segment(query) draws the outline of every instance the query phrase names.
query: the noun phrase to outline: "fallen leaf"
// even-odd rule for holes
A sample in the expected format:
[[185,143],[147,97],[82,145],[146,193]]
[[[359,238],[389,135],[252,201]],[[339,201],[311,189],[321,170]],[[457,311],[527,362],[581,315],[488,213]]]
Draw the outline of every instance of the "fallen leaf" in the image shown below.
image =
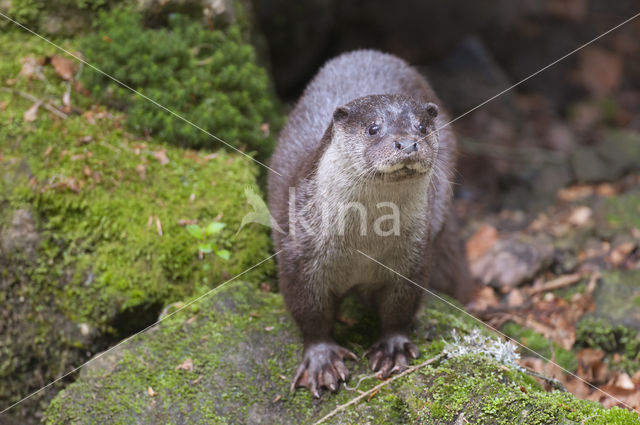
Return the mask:
[[156,160],[157,160],[163,165],[167,165],[165,164],[169,163],[169,159],[164,148],[161,150],[157,151],[153,154]]
[[282,396],[283,395],[279,394],[272,400],[272,403],[276,403],[277,402],[280,400],[281,400]]
[[579,206],[572,211],[568,219],[569,223],[577,227],[583,226],[587,223],[591,216],[592,212],[591,208],[584,206]]
[[579,74],[581,82],[594,94],[599,95],[605,95],[611,93],[619,87],[622,79],[623,63],[621,57],[617,54],[599,47],[591,47],[584,48],[579,54]]
[[260,290],[265,293],[267,293],[271,291],[271,287],[265,282],[261,282],[260,285]]
[[0,101],[0,111],[5,111],[7,106],[7,102],[6,101],[2,101],[1,103]]
[[512,289],[508,294],[506,298],[507,298],[507,305],[510,307],[518,307],[524,304],[525,299],[521,290],[517,289]]
[[626,373],[621,373],[614,377],[614,379],[612,385],[620,389],[630,391],[635,389],[635,385],[631,379],[631,377]]
[[65,57],[54,55],[51,59],[51,63],[55,70],[58,75],[63,79],[68,81],[72,80],[75,74],[74,67],[74,63],[72,60]]
[[274,326],[266,326],[264,329],[269,332],[274,330],[275,329]]
[[89,135],[87,136],[86,136],[79,138],[76,144],[78,146],[90,143],[93,139],[93,137]]
[[54,148],[50,145],[51,146],[48,146],[43,155],[44,157],[48,157]]
[[466,253],[468,261],[472,261],[480,257],[498,241],[498,232],[494,227],[486,224],[483,224],[469,239],[466,244]]
[[20,60],[22,67],[18,75],[24,77],[28,80],[30,80],[36,72],[39,66],[38,62],[34,56],[28,56],[24,57]]
[[191,358],[187,358],[180,364],[173,369],[176,370],[183,370],[191,372],[194,368],[193,362]]
[[155,397],[158,393],[150,386],[148,386],[147,391],[148,395],[151,397]]
[[35,103],[24,113],[23,118],[25,122],[31,122],[35,121],[37,117],[37,113],[39,108],[43,101],[39,101]]
[[260,130],[266,138],[267,137],[268,137],[270,133],[270,128],[269,123],[264,123],[260,125]]
[[[65,91],[62,98],[62,103],[65,107],[70,108],[71,106],[71,100],[70,91]],[[70,111],[65,111],[68,112]]]
[[196,219],[179,219],[178,222],[179,225],[184,226],[190,225],[194,225],[198,223],[198,220]]
[[201,381],[202,377],[202,375],[199,376],[195,379],[190,381],[190,384],[193,385],[194,385]]
[[482,311],[486,310],[491,307],[499,306],[499,300],[495,293],[494,289],[488,286],[482,286],[474,295],[471,302],[466,306],[469,310],[478,311]]
[[146,167],[142,164],[138,164],[136,167],[136,171],[137,171],[141,179],[145,179],[146,177]]
[[163,234],[162,225],[160,220],[156,215],[155,220],[157,232],[159,236],[163,236]]

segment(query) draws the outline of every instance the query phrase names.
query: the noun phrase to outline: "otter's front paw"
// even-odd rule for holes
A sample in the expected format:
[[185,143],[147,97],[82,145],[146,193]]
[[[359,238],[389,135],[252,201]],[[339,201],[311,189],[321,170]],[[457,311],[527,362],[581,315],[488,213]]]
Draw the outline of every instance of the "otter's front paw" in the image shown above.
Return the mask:
[[322,388],[326,388],[334,392],[338,389],[340,381],[347,381],[349,374],[348,370],[344,364],[345,359],[357,360],[357,357],[350,351],[334,343],[320,343],[311,345],[306,348],[303,356],[303,360],[298,369],[291,386],[292,391],[299,387],[304,387],[308,388],[314,397],[319,398]]
[[396,372],[400,372],[408,366],[407,358],[417,358],[419,353],[417,346],[409,341],[406,336],[396,334],[381,339],[370,348],[365,354],[369,360],[373,371],[377,372],[378,377],[385,378]]

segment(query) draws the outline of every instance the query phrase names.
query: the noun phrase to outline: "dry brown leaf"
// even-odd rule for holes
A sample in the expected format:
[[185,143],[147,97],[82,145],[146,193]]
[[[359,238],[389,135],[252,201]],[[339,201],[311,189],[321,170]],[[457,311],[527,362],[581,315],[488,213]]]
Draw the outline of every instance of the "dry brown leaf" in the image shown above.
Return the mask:
[[7,102],[6,101],[2,101],[1,103],[0,101],[0,112],[4,112],[5,111],[7,106]]
[[472,261],[480,257],[490,249],[498,240],[498,232],[492,225],[483,224],[469,239],[466,244],[466,253],[468,261]]
[[69,113],[71,105],[71,100],[70,91],[65,91],[62,98],[62,104],[68,109],[64,111]]
[[619,87],[622,77],[623,65],[621,57],[617,54],[606,50],[602,48],[593,46],[583,49],[579,54],[579,76],[582,83],[593,93],[597,95],[605,95],[610,93]]
[[261,282],[260,285],[260,290],[265,293],[267,293],[271,291],[271,287],[265,282]]
[[136,171],[137,171],[141,179],[145,179],[146,177],[146,167],[142,164],[138,164],[136,167]]
[[592,215],[592,209],[586,206],[579,206],[574,209],[568,219],[569,223],[577,227],[583,226],[587,224]]
[[89,135],[87,136],[86,136],[79,138],[76,144],[78,146],[90,143],[92,140],[93,142],[93,137]]
[[72,60],[65,57],[55,55],[51,57],[51,63],[55,70],[58,76],[67,81],[71,81],[75,75],[74,64]]
[[264,123],[260,125],[260,130],[266,138],[267,137],[268,137],[270,133],[270,127],[269,123]]
[[517,289],[512,289],[507,295],[507,305],[510,307],[518,307],[524,304],[525,299],[523,294],[521,290]]
[[193,362],[191,358],[187,358],[180,364],[173,369],[176,370],[183,370],[191,372],[194,368]]
[[24,113],[23,118],[25,122],[31,122],[35,121],[37,117],[37,113],[39,108],[43,101],[39,101],[35,103]]
[[155,397],[158,393],[150,386],[148,386],[147,391],[148,395],[151,397]]
[[36,72],[40,65],[37,59],[33,56],[24,57],[20,60],[22,67],[18,75],[24,77],[28,80],[30,80]]
[[154,154],[155,159],[159,161],[162,165],[165,165],[170,162],[165,149],[161,149],[161,150],[154,152],[153,156]]
[[474,295],[472,300],[466,307],[471,310],[476,311],[482,311],[486,310],[491,307],[499,306],[499,300],[495,293],[494,289],[488,286],[482,286]]

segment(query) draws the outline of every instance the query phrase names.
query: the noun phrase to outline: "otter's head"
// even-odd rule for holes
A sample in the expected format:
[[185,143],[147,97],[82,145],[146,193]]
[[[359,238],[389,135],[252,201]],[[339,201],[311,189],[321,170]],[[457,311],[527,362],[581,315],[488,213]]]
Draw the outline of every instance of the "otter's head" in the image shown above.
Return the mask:
[[438,138],[435,119],[438,114],[438,107],[432,103],[421,103],[407,97],[398,95],[372,95],[356,99],[343,106],[336,108],[333,114],[333,143],[339,143],[336,147],[355,170],[360,170],[362,178],[369,178],[392,182],[422,176],[429,174],[436,159],[438,148]]

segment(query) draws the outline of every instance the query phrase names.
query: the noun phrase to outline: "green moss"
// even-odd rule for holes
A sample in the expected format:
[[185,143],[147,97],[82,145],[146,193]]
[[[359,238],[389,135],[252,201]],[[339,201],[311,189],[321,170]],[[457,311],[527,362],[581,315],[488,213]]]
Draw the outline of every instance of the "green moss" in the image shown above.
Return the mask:
[[[79,41],[78,46],[88,61],[110,75],[235,147],[257,151],[263,160],[268,154],[274,143],[273,133],[281,123],[265,71],[256,65],[254,49],[243,39],[241,28],[234,24],[226,31],[210,31],[198,23],[191,22],[181,15],[172,15],[168,28],[154,29],[143,28],[141,16],[129,9],[117,9],[107,13],[101,13],[96,25],[96,32]],[[150,134],[177,145],[195,147],[221,147],[222,143],[169,113],[159,113],[158,106],[138,96],[99,73],[87,72],[83,74],[83,82],[97,97],[113,106],[127,110],[129,126],[140,134]]]
[[[73,34],[78,31],[88,30],[91,21],[97,11],[107,8],[119,2],[118,0],[10,0],[6,12],[12,18],[31,29],[49,34]],[[0,28],[8,28],[15,25],[2,19],[0,23]]]
[[542,335],[532,330],[523,327],[512,322],[505,324],[501,330],[508,336],[520,341],[524,345],[532,351],[524,350],[522,354],[528,356],[533,355],[537,357],[534,353],[540,354],[548,359],[554,358],[557,363],[565,369],[571,371],[575,371],[577,367],[577,359],[574,353],[561,347],[557,344],[550,341]]
[[627,327],[623,325],[614,325],[605,319],[591,316],[584,316],[578,323],[576,327],[576,342],[584,346],[601,349],[609,353],[619,353],[628,359],[637,361],[640,354],[640,336],[635,329]]
[[609,225],[614,229],[620,230],[621,229],[640,228],[640,195],[634,192],[616,197],[607,198],[603,207],[603,213],[607,220]]
[[[94,365],[75,383],[57,397],[46,412],[46,423],[64,423],[72,419],[79,423],[102,423],[107,417],[111,423],[134,423],[142,417],[149,423],[242,423],[256,417],[266,423],[292,424],[312,423],[360,394],[343,388],[336,394],[324,394],[321,400],[313,400],[306,391],[288,392],[288,385],[299,359],[299,334],[284,309],[280,295],[258,292],[253,284],[236,283],[214,296],[202,300],[197,315],[192,311],[173,316],[156,329],[133,340],[112,360],[101,366]],[[533,378],[480,354],[470,354],[433,364],[388,384],[373,396],[351,406],[326,422],[330,424],[376,423],[399,423],[450,424],[463,415],[468,424],[557,424],[561,423],[612,424],[639,424],[640,420],[635,413],[615,408],[606,410],[596,403],[578,400],[568,393],[545,392]],[[434,302],[420,315],[413,337],[423,354],[417,363],[431,357],[442,349],[441,341],[449,338],[452,323],[460,320],[446,307]],[[374,330],[358,323],[367,321],[348,305],[346,310],[357,323],[342,331],[349,342],[360,332],[373,334]],[[351,386],[370,374],[365,360],[347,364],[352,372]],[[366,391],[379,383],[378,379],[366,378],[360,384],[358,390]],[[187,358],[192,358],[194,371],[174,370]],[[358,354],[363,352],[359,344],[346,344]],[[158,394],[152,398],[146,393],[150,385]],[[434,338],[431,331],[434,327],[442,332]]]
[[[1,332],[0,392],[14,401],[79,364],[114,337],[120,338],[154,320],[163,305],[206,291],[267,257],[271,246],[267,229],[252,224],[235,234],[248,207],[243,192],[248,185],[255,186],[259,167],[245,157],[222,150],[186,151],[155,138],[140,139],[124,130],[127,117],[100,107],[81,114],[73,113],[63,121],[41,107],[34,122],[25,122],[22,115],[34,104],[17,93],[28,93],[56,104],[66,88],[50,65],[44,65],[42,71],[46,79],[17,77],[24,57],[44,58],[58,53],[53,47],[27,34],[13,30],[0,34],[0,81],[14,80],[8,90],[0,91],[0,231],[9,225],[13,212],[18,209],[30,210],[35,218],[39,241],[34,258],[18,253],[0,255],[0,284],[8,330]],[[229,262],[211,254],[199,259],[198,244],[178,221],[193,220],[207,224],[215,219],[227,224],[215,243],[231,252]],[[268,263],[244,276],[257,281],[273,275],[273,263]],[[81,103],[79,95],[73,94],[72,105]],[[88,336],[80,332],[81,324],[90,331]]]

